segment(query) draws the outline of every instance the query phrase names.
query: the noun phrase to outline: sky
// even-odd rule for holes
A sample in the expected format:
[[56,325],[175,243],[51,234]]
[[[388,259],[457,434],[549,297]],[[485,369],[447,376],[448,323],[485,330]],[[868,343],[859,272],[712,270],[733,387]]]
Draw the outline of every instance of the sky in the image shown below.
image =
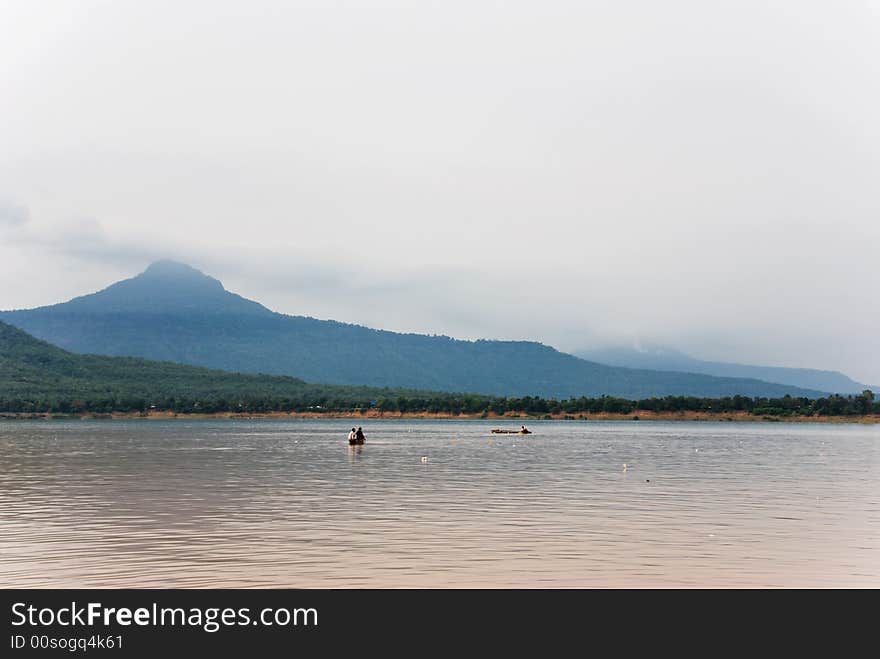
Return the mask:
[[228,289],[287,313],[460,338],[533,339],[567,351],[611,345],[662,344],[704,359],[840,370],[862,382],[880,384],[880,1],[769,1],[441,2],[97,1],[0,0],[0,309],[28,308],[62,301],[136,274],[159,257],[184,261],[223,281]]

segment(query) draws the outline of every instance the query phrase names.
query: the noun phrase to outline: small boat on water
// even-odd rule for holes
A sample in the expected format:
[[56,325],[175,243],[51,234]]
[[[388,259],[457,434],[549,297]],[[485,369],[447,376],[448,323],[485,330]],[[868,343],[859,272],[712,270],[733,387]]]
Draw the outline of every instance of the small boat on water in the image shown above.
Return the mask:
[[493,429],[490,431],[494,434],[532,434],[532,432],[527,429],[523,428],[524,429],[518,430]]
[[358,429],[352,428],[352,429],[348,436],[348,440],[350,445],[361,445],[365,443],[365,435],[360,427],[356,428]]

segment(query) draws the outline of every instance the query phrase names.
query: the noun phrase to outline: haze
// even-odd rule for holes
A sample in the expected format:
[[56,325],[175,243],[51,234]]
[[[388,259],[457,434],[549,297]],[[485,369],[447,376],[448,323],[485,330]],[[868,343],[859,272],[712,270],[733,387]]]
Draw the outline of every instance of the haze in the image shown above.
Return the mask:
[[864,382],[880,382],[878,245],[880,225],[880,2],[264,2],[36,2],[3,0],[0,8],[0,309],[31,307],[62,301],[134,275],[158,257],[185,261],[222,280],[227,288],[282,312],[465,338],[536,339],[567,351],[614,343],[659,343],[705,359],[836,369]]

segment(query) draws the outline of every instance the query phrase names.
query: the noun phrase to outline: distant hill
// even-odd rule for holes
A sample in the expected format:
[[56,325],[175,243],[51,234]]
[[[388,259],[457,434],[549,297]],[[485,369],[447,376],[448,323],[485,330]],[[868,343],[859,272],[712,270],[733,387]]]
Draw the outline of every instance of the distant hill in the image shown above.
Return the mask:
[[696,373],[721,377],[752,378],[765,381],[841,394],[860,393],[866,389],[879,390],[855,381],[840,372],[813,369],[760,366],[699,360],[679,351],[662,347],[652,346],[641,350],[633,348],[619,347],[577,351],[573,354],[585,359],[613,366],[642,369]]
[[821,391],[748,379],[720,378],[705,375],[619,368],[586,361],[534,342],[456,340],[447,337],[397,333],[331,321],[280,314],[225,290],[220,282],[188,266],[162,260],[135,277],[65,303],[35,309],[0,312],[0,319],[71,352],[146,358],[245,373],[261,373],[296,376],[310,382],[445,391],[461,391],[504,396],[537,396],[559,398],[609,395],[627,398],[676,395],[715,397],[735,394],[773,397],[785,395],[818,397]]
[[[274,400],[270,408],[277,409],[277,400],[286,400],[297,407],[319,404],[336,409],[363,404],[378,398],[399,394],[412,395],[419,392],[398,392],[374,388],[308,384],[293,377],[237,374],[171,363],[131,358],[73,354],[35,338],[13,326],[0,322],[0,410],[11,401],[30,401],[38,411],[75,401],[86,403],[91,410],[106,405],[107,411],[145,408],[154,405],[164,410],[173,407],[172,401],[184,399],[217,403],[235,408],[238,400],[258,404]],[[23,405],[12,406],[19,411]]]

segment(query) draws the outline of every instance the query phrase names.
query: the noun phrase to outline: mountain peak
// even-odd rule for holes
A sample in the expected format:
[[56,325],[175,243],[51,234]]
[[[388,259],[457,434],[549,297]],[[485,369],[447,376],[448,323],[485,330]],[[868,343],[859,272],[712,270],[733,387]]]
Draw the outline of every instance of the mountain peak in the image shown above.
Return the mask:
[[58,310],[101,314],[110,313],[136,313],[169,314],[188,313],[211,314],[224,313],[267,314],[272,313],[263,306],[226,290],[220,281],[184,263],[164,259],[152,263],[141,273],[131,278],[117,282],[98,292],[72,299],[68,302],[52,306]]
[[204,283],[210,282],[216,286],[223,287],[220,281],[209,276],[187,264],[167,259],[163,259],[151,263],[138,277],[146,279],[156,279],[186,281],[200,281]]

